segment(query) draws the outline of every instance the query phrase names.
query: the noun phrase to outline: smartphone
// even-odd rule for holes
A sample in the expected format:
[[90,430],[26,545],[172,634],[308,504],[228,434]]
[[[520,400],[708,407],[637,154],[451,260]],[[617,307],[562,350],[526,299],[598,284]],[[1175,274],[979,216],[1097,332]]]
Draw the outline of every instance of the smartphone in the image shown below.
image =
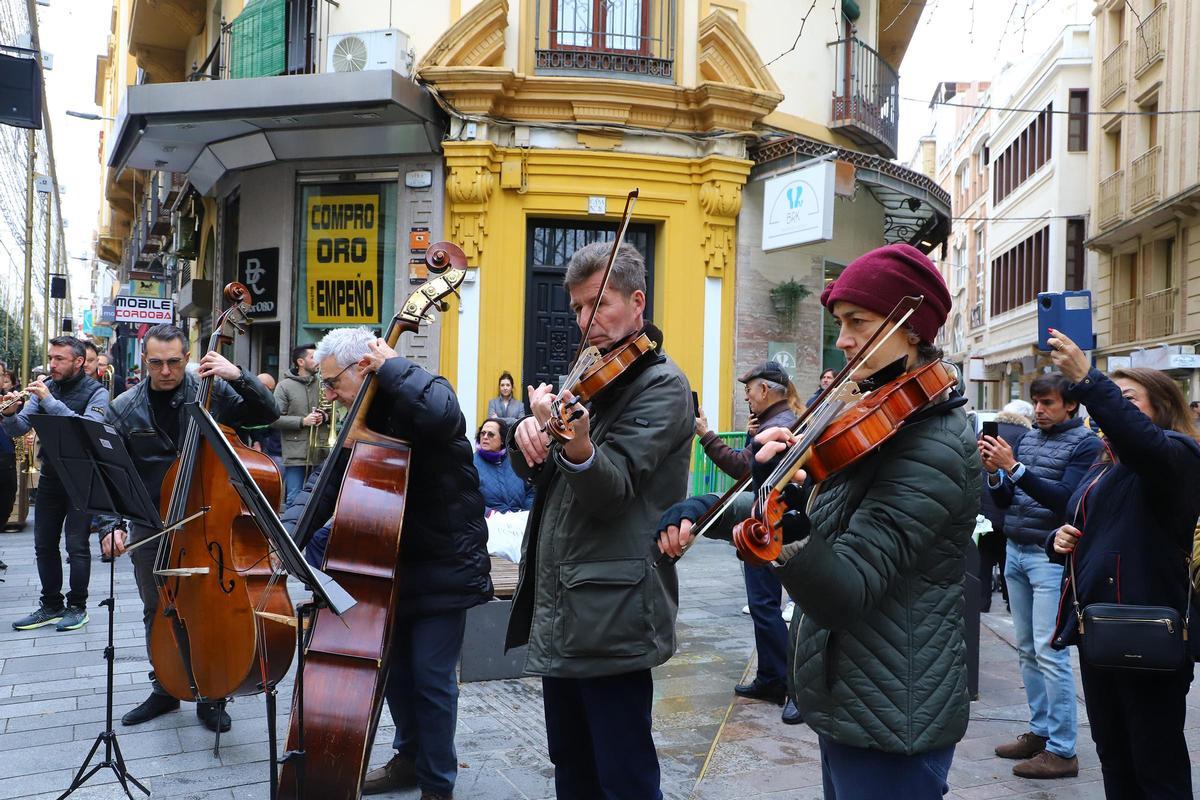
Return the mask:
[[699,401],[698,398],[698,393],[692,390],[691,395],[693,403],[694,417],[698,418],[701,414]]
[[1052,292],[1039,293],[1037,299],[1038,349],[1047,352],[1052,349],[1048,343],[1049,329],[1053,328],[1063,333],[1069,338],[1082,350],[1092,350],[1095,346],[1092,324],[1092,312],[1091,293],[1088,289],[1080,291]]
[[986,421],[982,422],[982,436],[989,436],[994,438],[998,438],[998,422],[994,421]]

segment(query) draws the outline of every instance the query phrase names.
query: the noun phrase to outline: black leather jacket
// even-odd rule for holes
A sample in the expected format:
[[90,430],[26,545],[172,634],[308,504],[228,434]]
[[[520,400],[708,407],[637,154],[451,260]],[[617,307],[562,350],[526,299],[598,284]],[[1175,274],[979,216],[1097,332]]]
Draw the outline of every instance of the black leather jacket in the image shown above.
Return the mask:
[[[159,502],[163,479],[184,443],[173,441],[154,421],[148,394],[149,380],[144,380],[115,399],[109,407],[105,422],[119,431],[147,490],[157,506]],[[240,378],[231,382],[214,378],[210,410],[217,422],[233,427],[271,424],[279,416],[273,396],[254,376],[243,370]],[[200,380],[190,370],[170,401],[173,407],[196,400]],[[101,535],[105,535],[117,525],[117,518],[102,517],[97,520]],[[130,541],[136,540],[146,533],[135,526]]]

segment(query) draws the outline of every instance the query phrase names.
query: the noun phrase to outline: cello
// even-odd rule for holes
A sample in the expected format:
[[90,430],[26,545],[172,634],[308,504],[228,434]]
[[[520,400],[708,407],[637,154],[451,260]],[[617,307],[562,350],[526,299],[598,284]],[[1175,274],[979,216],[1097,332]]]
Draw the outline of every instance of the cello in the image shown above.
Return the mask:
[[[288,673],[294,652],[294,639],[290,628],[267,615],[286,619],[294,614],[284,581],[279,580],[268,544],[235,491],[213,449],[203,439],[194,421],[188,420],[182,451],[165,476],[161,513],[169,530],[159,541],[154,570],[159,602],[150,630],[149,652],[155,675],[167,693],[183,701],[212,702],[265,691]],[[271,457],[245,446],[230,427],[222,425],[221,430],[245,467],[271,503],[278,504],[283,489],[279,469]],[[233,340],[222,333],[226,323],[242,332],[251,293],[244,285],[235,282],[225,286],[224,294],[231,304],[215,321],[209,351]],[[207,408],[212,400],[213,376],[201,379],[196,402]]]
[[[319,800],[355,800],[359,798],[384,697],[398,585],[400,551],[411,450],[407,442],[369,430],[365,421],[377,388],[377,375],[367,373],[294,532],[301,548],[325,519],[316,519],[320,500],[331,483],[341,480],[323,567],[357,602],[339,618],[324,609],[316,610],[304,649],[303,697],[294,698],[286,750],[300,757],[285,756],[280,782],[280,798],[298,798],[302,792]],[[430,308],[446,311],[445,297],[455,293],[465,278],[466,257],[462,250],[450,242],[431,244],[425,259],[432,277],[410,296],[392,320],[383,338],[394,348],[403,332],[417,332],[421,323],[431,321]]]

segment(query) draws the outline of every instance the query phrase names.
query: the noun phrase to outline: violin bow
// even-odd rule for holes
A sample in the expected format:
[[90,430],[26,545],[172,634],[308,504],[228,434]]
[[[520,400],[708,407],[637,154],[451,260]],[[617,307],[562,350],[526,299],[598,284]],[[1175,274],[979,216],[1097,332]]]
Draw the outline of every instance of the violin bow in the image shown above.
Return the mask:
[[619,227],[610,252],[601,284],[586,327],[580,342],[574,361],[578,362],[587,346],[587,342],[600,304],[610,279],[613,265],[630,223],[634,207],[639,196],[639,188],[634,188],[627,196],[621,222]]
[[[793,434],[800,434],[813,416],[827,407],[829,398],[838,397],[856,369],[869,358],[874,355],[882,344],[899,330],[923,302],[924,296],[902,298],[883,321],[855,356],[847,362],[828,387],[821,392],[790,429]],[[717,503],[693,523],[691,541],[677,558],[661,554],[654,562],[655,568],[667,563],[673,564],[722,516],[741,492],[745,491],[751,482],[751,476],[739,480],[721,496]]]

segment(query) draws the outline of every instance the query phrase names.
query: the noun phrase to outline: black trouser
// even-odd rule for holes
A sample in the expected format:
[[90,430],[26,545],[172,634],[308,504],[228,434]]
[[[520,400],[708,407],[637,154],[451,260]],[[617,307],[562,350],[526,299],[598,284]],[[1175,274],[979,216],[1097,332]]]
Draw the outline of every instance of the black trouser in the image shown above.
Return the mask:
[[15,455],[11,453],[0,454],[0,527],[7,525],[15,503],[18,486],[18,478],[16,467]]
[[1107,800],[1188,800],[1192,799],[1190,758],[1184,734],[1186,699],[1193,673],[1193,664],[1174,674],[1097,669],[1081,663],[1081,674],[1091,733],[1100,761]]
[[994,531],[980,536],[978,547],[980,558],[980,588],[983,611],[990,611],[993,588],[993,567],[998,565],[1002,592],[1005,602],[1008,603],[1008,593],[1004,574],[1006,555],[1006,539],[1002,531]]
[[[142,602],[145,639],[148,659],[149,655],[150,634],[152,622],[157,609],[159,598],[154,573],[154,563],[157,555],[158,543],[151,543],[134,550],[130,555],[134,569],[135,580]],[[157,680],[152,670],[148,675],[154,695],[169,696],[166,691]],[[152,534],[149,530],[128,531],[127,542],[132,543]]]
[[653,696],[653,684],[649,669],[619,675],[578,679],[543,677],[543,695],[549,756],[555,767],[556,795],[565,800],[661,800],[659,763],[651,732]]
[[82,608],[86,606],[90,576],[91,556],[89,537],[89,515],[74,510],[67,492],[56,475],[43,467],[35,505],[35,556],[40,579],[42,604],[50,610],[61,610],[65,601],[62,592],[63,568],[60,545],[65,530],[66,546],[70,567],[69,578],[69,590],[65,598],[68,606]]

